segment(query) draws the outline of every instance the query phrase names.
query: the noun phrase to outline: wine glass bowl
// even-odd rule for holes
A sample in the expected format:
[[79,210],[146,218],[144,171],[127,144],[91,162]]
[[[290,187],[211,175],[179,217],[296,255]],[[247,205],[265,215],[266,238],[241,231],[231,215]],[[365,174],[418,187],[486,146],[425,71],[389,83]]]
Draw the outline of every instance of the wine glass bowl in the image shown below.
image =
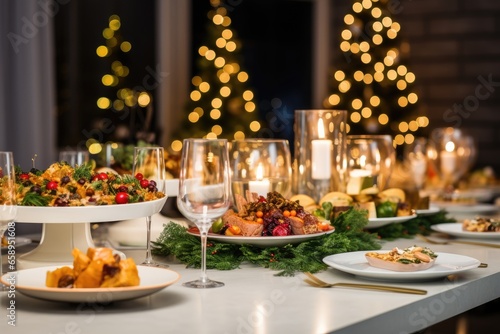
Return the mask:
[[436,167],[436,171],[439,175],[442,188],[454,187],[459,180],[469,171],[475,161],[476,153],[476,148],[473,138],[464,134],[460,129],[449,127],[434,129],[431,133],[430,139],[436,148],[430,154]]
[[178,209],[186,218],[194,222],[200,231],[201,243],[201,274],[200,279],[184,283],[183,286],[194,288],[210,288],[221,287],[225,283],[210,280],[206,273],[206,247],[208,231],[214,221],[223,215],[229,208],[231,203],[230,180],[230,174],[227,139],[184,139],[181,157],[181,165],[179,181],[179,193],[177,199]]
[[360,193],[361,190],[372,187],[376,190],[382,190],[388,187],[390,177],[395,165],[396,159],[396,155],[391,136],[387,135],[347,135],[347,193],[355,195]]
[[[156,191],[163,192],[165,187],[165,175],[164,152],[163,147],[135,147],[134,151],[133,168],[132,172],[143,188],[147,188],[151,191]],[[146,244],[146,259],[140,264],[150,266],[161,266],[153,260],[151,252],[151,224],[152,216],[147,216],[146,219],[147,237]]]
[[416,189],[421,190],[426,186],[428,171],[429,165],[433,163],[433,158],[435,150],[434,143],[425,137],[416,137],[412,143],[405,146],[403,154],[405,166],[411,175]]
[[276,191],[289,198],[291,192],[291,158],[288,140],[278,139],[246,139],[244,140],[236,140],[231,143],[230,155],[230,163],[232,175],[232,190],[233,196],[240,195],[245,197],[247,191],[256,193],[260,196],[266,197],[268,192]]

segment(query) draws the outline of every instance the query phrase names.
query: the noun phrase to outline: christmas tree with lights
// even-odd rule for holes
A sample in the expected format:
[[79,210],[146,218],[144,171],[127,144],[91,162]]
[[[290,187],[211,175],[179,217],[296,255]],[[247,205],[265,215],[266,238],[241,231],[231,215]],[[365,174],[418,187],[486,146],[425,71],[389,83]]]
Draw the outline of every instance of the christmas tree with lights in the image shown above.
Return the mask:
[[340,49],[343,56],[336,63],[330,83],[330,92],[324,102],[325,108],[344,109],[349,111],[349,134],[391,134],[394,139],[394,145],[410,144],[420,129],[427,126],[429,122],[427,116],[419,115],[418,104],[418,96],[414,90],[415,74],[411,72],[406,64],[409,56],[409,44],[400,38],[400,24],[391,17],[390,0],[358,0],[353,2],[350,13],[344,16],[345,27],[341,33]]
[[260,130],[261,125],[258,119],[258,113],[254,99],[254,93],[247,86],[249,75],[241,67],[240,55],[241,43],[237,40],[235,32],[231,27],[231,19],[223,3],[219,1],[211,0],[212,8],[207,15],[209,20],[206,31],[208,35],[206,43],[198,48],[198,54],[197,65],[199,73],[192,78],[192,88],[187,105],[186,115],[183,119],[177,131],[173,136],[174,140],[171,145],[172,150],[179,151],[182,146],[182,138],[192,137],[201,138],[224,138],[229,140],[251,138]]
[[[102,95],[98,97],[96,103],[99,109],[113,111],[106,113],[107,117],[111,119],[116,129],[112,136],[107,140],[134,143],[138,140],[143,140],[149,142],[154,142],[155,138],[154,134],[150,129],[152,122],[152,101],[151,94],[140,86],[136,85],[132,89],[133,83],[128,80],[130,69],[125,63],[128,54],[132,49],[132,43],[125,39],[121,32],[122,21],[118,15],[110,15],[107,27],[103,29],[102,34],[104,38],[104,43],[98,46],[96,50],[97,56],[107,61],[109,67],[100,79],[102,86]],[[91,147],[91,153],[99,153],[95,151],[100,149],[101,143],[96,141],[93,150]]]

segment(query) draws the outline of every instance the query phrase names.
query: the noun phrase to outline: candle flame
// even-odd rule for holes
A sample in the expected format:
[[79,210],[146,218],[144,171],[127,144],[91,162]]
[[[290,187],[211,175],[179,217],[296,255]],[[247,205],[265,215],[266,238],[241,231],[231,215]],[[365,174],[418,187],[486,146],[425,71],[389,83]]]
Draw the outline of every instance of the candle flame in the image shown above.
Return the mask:
[[455,148],[455,144],[451,141],[450,141],[445,144],[445,150],[448,152],[453,152]]
[[319,118],[318,121],[318,138],[321,139],[325,139],[324,123],[322,118]]
[[264,176],[264,171],[263,167],[261,163],[259,163],[258,167],[257,165],[256,174],[256,179],[258,180],[262,180]]

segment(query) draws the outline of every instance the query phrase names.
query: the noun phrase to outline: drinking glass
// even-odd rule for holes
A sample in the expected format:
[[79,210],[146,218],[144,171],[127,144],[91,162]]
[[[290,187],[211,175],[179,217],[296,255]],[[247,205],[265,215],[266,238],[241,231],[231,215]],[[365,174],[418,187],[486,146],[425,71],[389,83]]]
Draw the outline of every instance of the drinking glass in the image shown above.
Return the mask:
[[453,188],[460,179],[469,171],[473,164],[476,156],[476,150],[473,138],[464,134],[460,129],[450,127],[434,129],[431,133],[430,140],[432,140],[435,146],[432,156],[436,166],[442,182],[441,186],[444,188]]
[[407,168],[410,173],[416,188],[419,191],[423,189],[427,180],[428,166],[433,163],[433,160],[429,157],[435,150],[433,142],[424,137],[417,137],[412,143],[405,146],[403,156],[404,154],[404,162]]
[[396,160],[396,155],[391,135],[347,135],[347,167],[348,173],[347,193],[354,195],[359,194],[361,190],[368,188],[372,188],[376,191],[384,190],[388,186],[391,174],[394,168]]
[[232,192],[233,196],[240,195],[246,198],[246,191],[256,193],[260,196],[266,197],[269,192],[276,191],[282,194],[286,198],[291,195],[291,158],[288,140],[276,139],[246,139],[232,141],[230,152],[230,163],[232,175]]
[[230,174],[227,139],[184,139],[181,157],[181,165],[179,181],[179,193],[177,199],[177,204],[180,211],[186,218],[194,222],[200,231],[201,243],[201,274],[200,279],[184,283],[183,286],[194,288],[212,288],[224,286],[224,283],[215,281],[209,279],[206,272],[206,256],[207,234],[213,222],[224,214],[230,208]]
[[59,161],[64,161],[66,162],[71,166],[75,167],[77,165],[79,166],[88,162],[89,160],[89,152],[87,151],[75,150],[64,150],[59,152]]
[[[154,190],[164,192],[165,182],[165,168],[164,151],[163,147],[135,147],[134,150],[133,171],[133,175],[138,179],[148,180],[150,186],[153,185],[157,188]],[[152,217],[147,215],[146,220],[147,233],[146,246],[146,258],[142,264],[148,266],[160,266],[159,264],[152,259],[151,248],[151,229]],[[167,266],[162,264],[162,266]]]
[[[0,240],[2,239],[5,232],[14,224],[14,220],[17,214],[16,195],[15,170],[14,165],[14,161],[12,152],[0,152]],[[0,278],[3,274],[1,250],[0,251]],[[9,241],[7,245],[11,245]]]

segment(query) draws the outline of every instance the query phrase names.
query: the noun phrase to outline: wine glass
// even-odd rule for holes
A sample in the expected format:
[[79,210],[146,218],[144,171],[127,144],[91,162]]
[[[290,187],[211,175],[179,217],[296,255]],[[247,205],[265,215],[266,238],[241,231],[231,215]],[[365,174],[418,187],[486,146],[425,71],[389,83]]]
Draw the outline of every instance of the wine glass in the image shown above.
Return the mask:
[[[0,240],[3,238],[4,234],[9,228],[14,226],[14,220],[17,214],[16,193],[15,172],[14,161],[12,152],[0,152]],[[2,258],[0,249],[0,277],[3,275]],[[8,246],[12,243],[8,242]],[[9,238],[14,237],[9,235]]]
[[64,161],[68,163],[69,165],[74,167],[78,165],[79,166],[83,165],[89,161],[89,152],[87,151],[75,150],[64,150],[59,152],[59,161]]
[[432,155],[435,150],[433,142],[424,137],[417,137],[412,143],[405,146],[403,156],[404,154],[404,162],[411,175],[416,188],[419,191],[423,189],[426,183],[429,164],[432,164]]
[[213,222],[224,214],[230,208],[230,174],[227,139],[184,139],[181,157],[181,165],[179,181],[179,193],[177,199],[177,204],[180,211],[186,218],[194,222],[200,230],[201,244],[201,277],[197,280],[184,283],[183,286],[194,288],[212,288],[224,286],[224,283],[210,280],[206,273],[206,255],[207,233]]
[[[164,151],[163,147],[135,147],[134,152],[133,169],[132,174],[139,180],[149,180],[149,187],[156,187],[155,191],[163,192],[165,185],[165,168]],[[146,246],[146,258],[142,264],[148,266],[161,266],[152,259],[151,248],[151,229],[152,217],[147,215],[146,220],[147,233]]]
[[230,152],[230,163],[232,174],[232,189],[233,196],[240,195],[246,198],[246,192],[247,190],[260,196],[266,197],[269,192],[275,191],[281,193],[284,197],[289,197],[291,193],[291,158],[288,140],[278,139],[246,139],[232,141]]
[[464,134],[460,129],[450,127],[434,129],[431,133],[430,141],[431,139],[435,146],[432,157],[436,165],[441,178],[443,189],[453,189],[458,181],[469,171],[473,164],[476,154],[475,144],[473,138]]
[[394,168],[396,160],[396,155],[391,135],[349,135],[347,138],[347,166],[348,174],[347,193],[354,195],[358,194],[363,190],[367,188],[372,188],[375,192],[387,188],[391,174]]

